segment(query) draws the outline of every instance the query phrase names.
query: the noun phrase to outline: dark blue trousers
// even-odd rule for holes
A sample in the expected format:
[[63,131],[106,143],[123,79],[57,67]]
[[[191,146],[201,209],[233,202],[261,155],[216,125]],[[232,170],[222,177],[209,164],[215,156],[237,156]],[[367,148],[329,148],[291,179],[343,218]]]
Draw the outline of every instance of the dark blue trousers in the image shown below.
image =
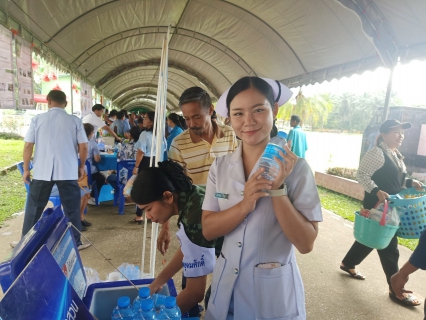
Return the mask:
[[[33,179],[30,184],[30,193],[27,198],[22,234],[23,237],[35,224],[41,216],[44,209],[48,202],[52,189],[55,184],[57,185],[61,201],[65,215],[66,215],[71,223],[79,230],[81,230],[80,211],[80,203],[81,199],[80,192],[80,188],[76,180],[50,181],[37,180]],[[81,245],[80,234],[73,228],[74,235],[77,245]]]

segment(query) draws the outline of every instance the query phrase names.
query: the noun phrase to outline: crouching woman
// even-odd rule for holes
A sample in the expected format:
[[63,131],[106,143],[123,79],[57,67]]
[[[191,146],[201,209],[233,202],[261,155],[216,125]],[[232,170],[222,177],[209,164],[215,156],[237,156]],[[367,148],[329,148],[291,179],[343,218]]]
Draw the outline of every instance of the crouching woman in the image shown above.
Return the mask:
[[204,238],[201,227],[202,207],[205,191],[201,188],[192,184],[191,179],[185,175],[184,170],[179,164],[171,161],[164,161],[159,163],[159,167],[154,167],[142,169],[135,180],[131,192],[131,199],[146,213],[146,217],[153,222],[163,224],[173,216],[177,214],[179,231],[176,233],[181,245],[169,263],[150,285],[151,293],[158,292],[166,282],[176,274],[183,267],[183,272],[187,280],[186,287],[177,295],[177,303],[183,314],[195,305],[203,300],[206,287],[207,274],[212,273],[215,263],[215,240],[209,241]]

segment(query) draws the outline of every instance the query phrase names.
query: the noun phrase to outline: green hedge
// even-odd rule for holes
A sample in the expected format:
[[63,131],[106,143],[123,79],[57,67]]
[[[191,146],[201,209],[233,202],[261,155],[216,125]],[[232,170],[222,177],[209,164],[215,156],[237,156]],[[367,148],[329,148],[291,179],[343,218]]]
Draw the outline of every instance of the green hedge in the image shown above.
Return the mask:
[[9,140],[23,140],[24,138],[18,134],[14,133],[6,132],[0,132],[0,139]]

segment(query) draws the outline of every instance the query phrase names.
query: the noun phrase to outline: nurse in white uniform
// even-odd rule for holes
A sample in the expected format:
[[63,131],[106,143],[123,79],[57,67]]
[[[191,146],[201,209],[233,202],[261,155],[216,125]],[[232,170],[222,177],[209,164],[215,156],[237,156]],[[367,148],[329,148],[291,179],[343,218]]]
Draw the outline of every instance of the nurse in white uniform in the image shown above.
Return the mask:
[[258,161],[270,139],[270,134],[278,108],[273,90],[269,84],[260,78],[254,77],[246,77],[237,81],[229,90],[226,101],[232,127],[242,142],[238,149],[229,155],[216,159],[210,170],[203,207],[202,231],[207,241],[225,235],[223,247],[214,269],[211,294],[205,318],[207,320],[238,319],[306,319],[304,291],[302,280],[296,261],[295,248],[302,254],[309,253],[313,248],[318,231],[318,222],[322,221],[320,201],[312,172],[306,161],[299,158],[286,147],[283,162],[276,159],[280,166],[280,172],[273,181],[269,181],[261,176],[263,169],[257,170]]

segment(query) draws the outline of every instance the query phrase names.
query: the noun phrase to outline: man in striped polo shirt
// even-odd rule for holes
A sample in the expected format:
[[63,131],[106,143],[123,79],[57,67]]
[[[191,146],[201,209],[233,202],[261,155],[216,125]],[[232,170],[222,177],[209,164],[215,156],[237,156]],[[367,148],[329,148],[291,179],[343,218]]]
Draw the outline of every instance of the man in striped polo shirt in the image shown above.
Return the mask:
[[[185,168],[188,175],[196,185],[205,186],[207,182],[209,170],[214,160],[218,157],[223,156],[234,151],[238,145],[234,131],[231,127],[219,124],[211,119],[214,109],[210,96],[206,91],[199,87],[193,87],[184,91],[179,100],[179,105],[188,128],[174,139],[170,147],[168,155],[169,159],[177,162]],[[163,254],[167,251],[170,241],[170,233],[168,223],[164,223],[157,239],[157,248]],[[220,252],[223,241],[223,237],[216,240],[216,254],[217,256]],[[190,316],[197,316],[199,312],[198,304],[189,311]],[[186,285],[186,278],[182,276],[182,290]]]
[[186,169],[188,176],[192,179],[194,184],[201,186],[205,186],[207,181],[209,169],[215,158],[222,156],[234,151],[238,144],[233,130],[230,126],[221,125],[211,120],[214,109],[210,96],[206,91],[199,87],[193,87],[184,91],[179,100],[179,104],[188,128],[173,140],[168,155],[170,159],[179,163]]

